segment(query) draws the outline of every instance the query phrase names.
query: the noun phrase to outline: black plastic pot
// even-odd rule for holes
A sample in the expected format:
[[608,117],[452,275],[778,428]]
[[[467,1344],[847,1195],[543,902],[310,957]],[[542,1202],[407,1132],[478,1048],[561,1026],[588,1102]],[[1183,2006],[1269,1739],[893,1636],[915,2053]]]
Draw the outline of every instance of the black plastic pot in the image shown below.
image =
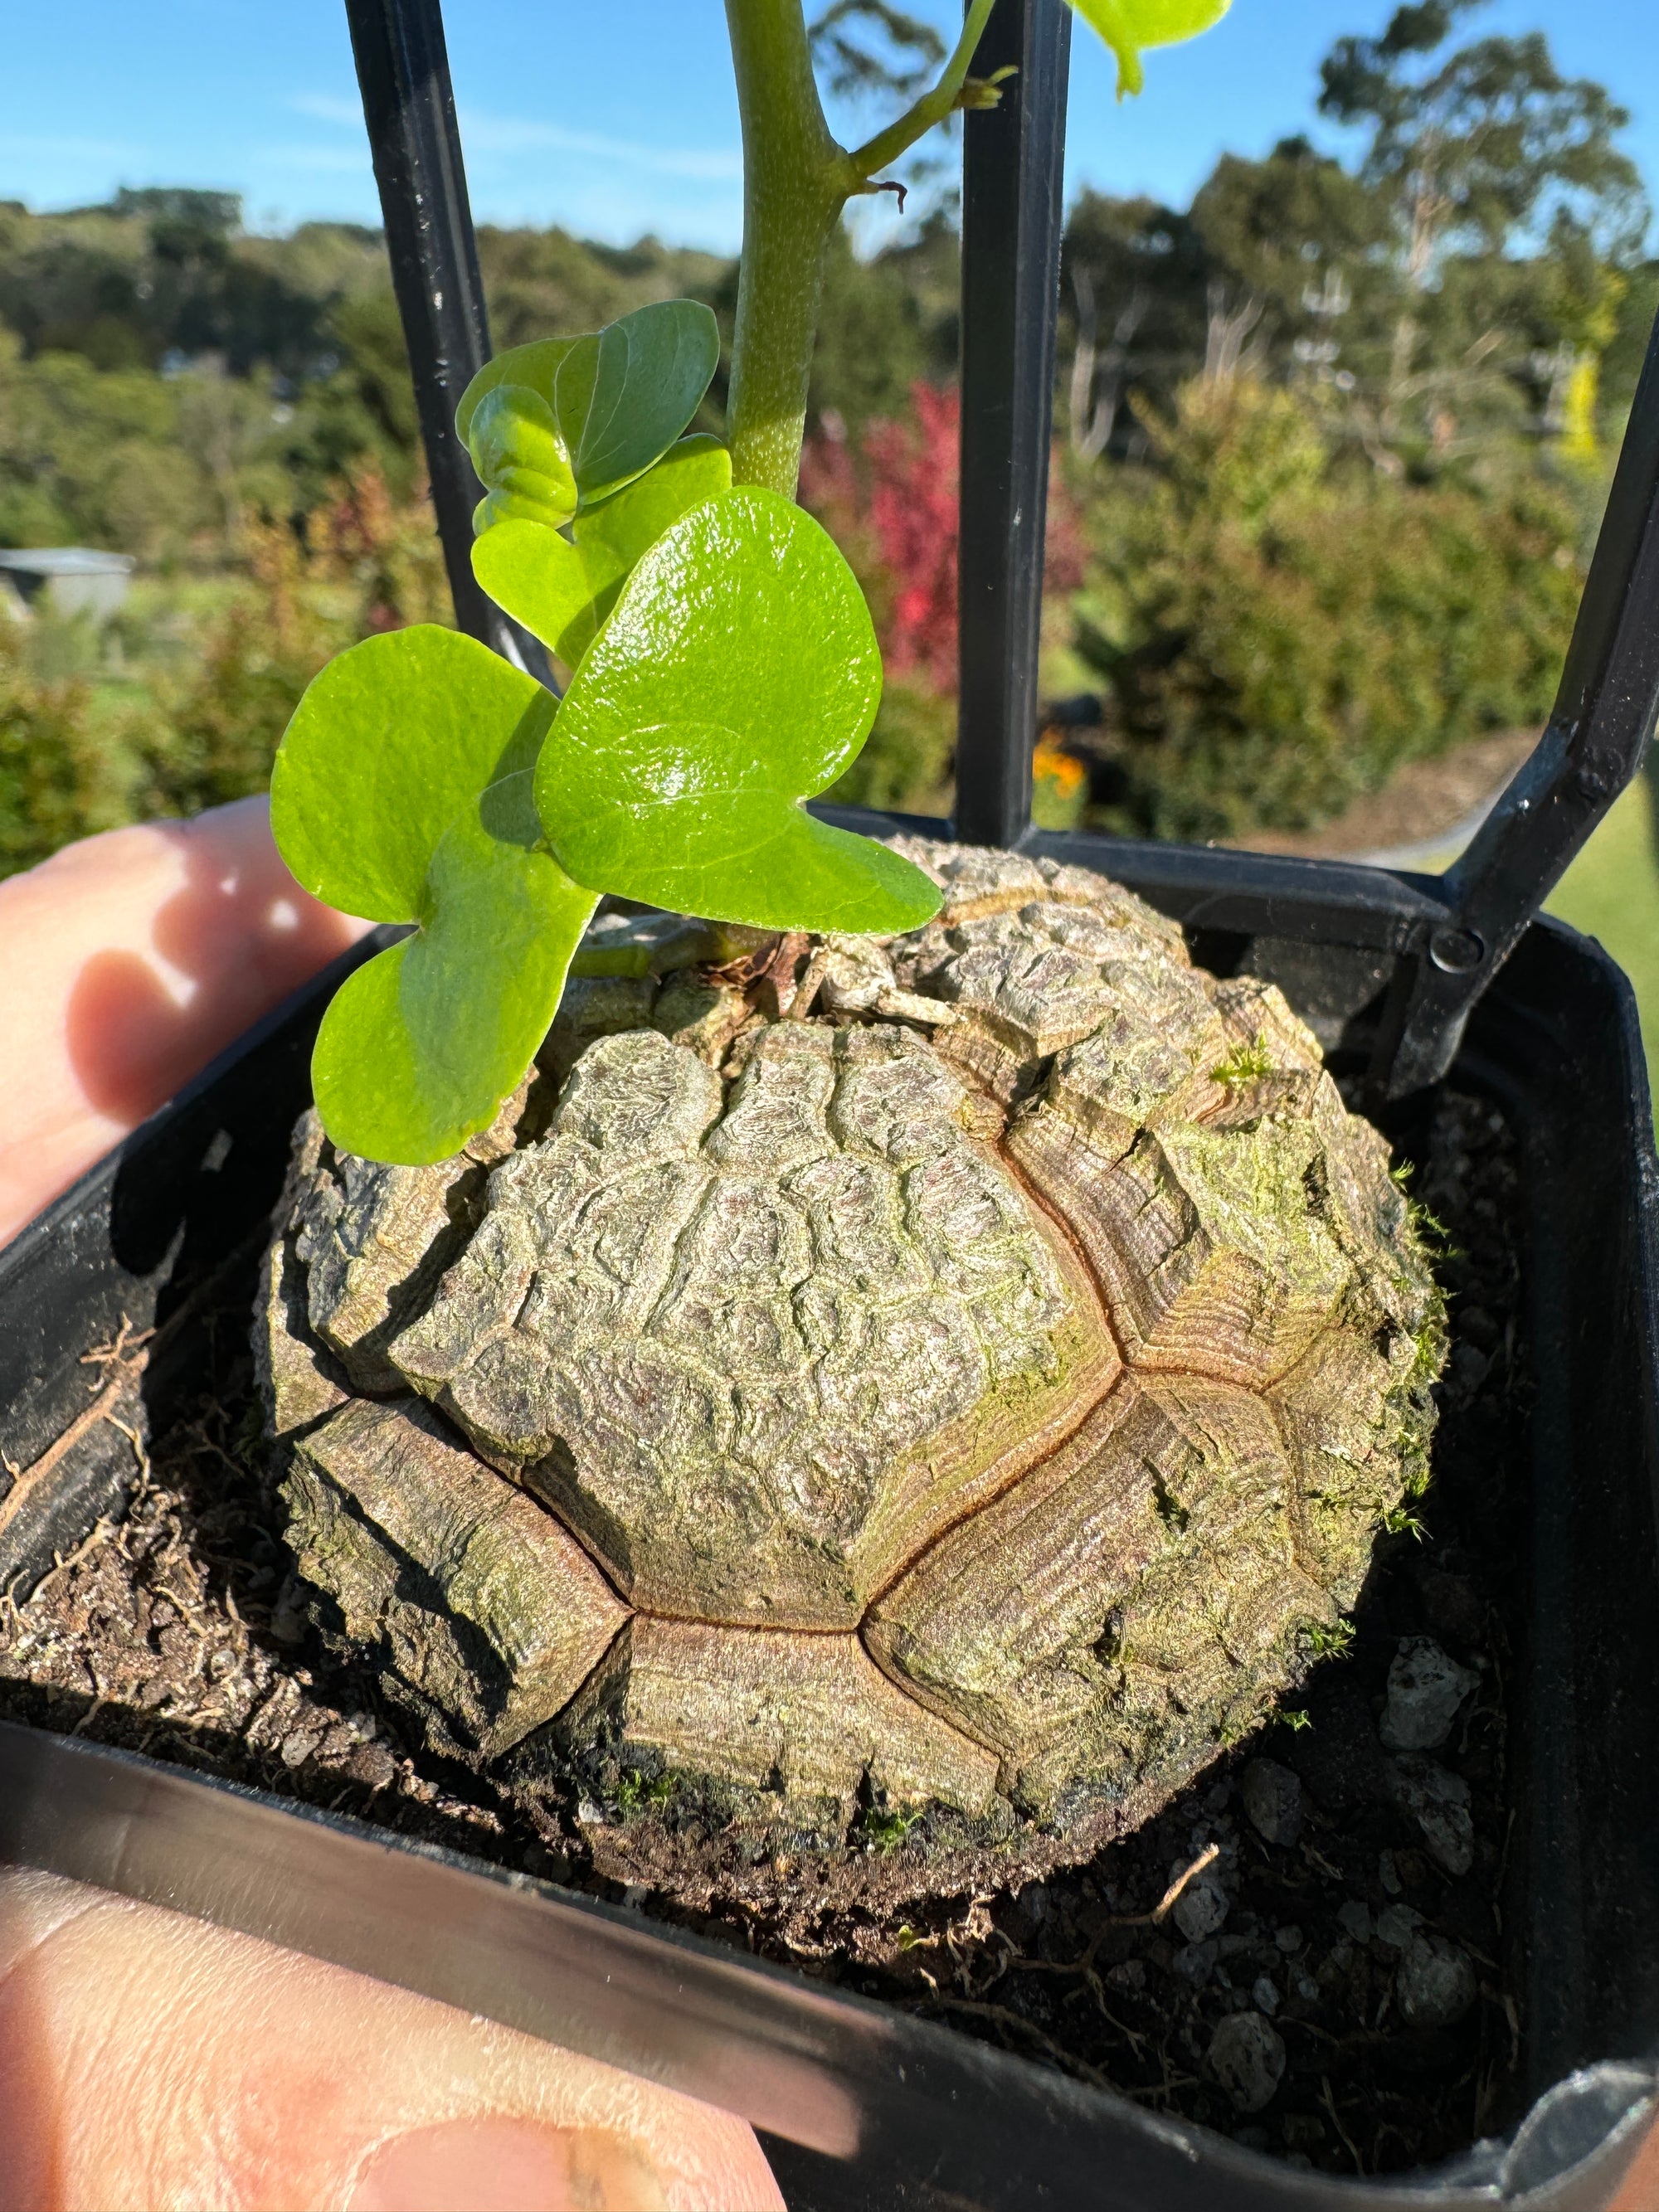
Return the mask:
[[[754,1963],[599,1903],[141,1759],[0,1724],[0,1852],[301,1947],[712,2099],[755,2121],[795,2209],[1089,2206],[1111,2212],[1212,2212],[1398,2205],[1591,2212],[1607,2203],[1653,2113],[1659,2033],[1659,1172],[1633,1000],[1600,949],[1535,914],[1547,890],[1638,764],[1659,702],[1659,349],[1650,358],[1551,728],[1459,869],[1437,881],[1340,865],[1030,832],[1029,801],[1067,21],[1061,0],[1000,0],[981,66],[1018,65],[1019,96],[968,118],[964,206],[963,707],[956,835],[1084,862],[1131,884],[1183,923],[1201,960],[1272,977],[1382,1104],[1450,1078],[1488,1092],[1519,1133],[1532,1390],[1531,1468],[1508,1506],[1525,1528],[1514,1814],[1503,1911],[1524,1965],[1520,2034],[1532,2112],[1516,2132],[1433,2174],[1349,2183],[1298,2171],[953,2033]],[[246,1037],[0,1255],[0,1585],[27,1584],[118,1502],[136,1466],[132,1437],[200,1362],[202,1316],[252,1271],[279,1187],[317,1021],[346,961]],[[482,603],[469,574],[466,519],[477,491],[450,426],[453,398],[489,351],[436,0],[347,0],[447,557],[462,624],[533,667],[536,648]],[[85,1354],[126,1325],[156,1329],[142,1379],[90,1394]],[[946,825],[841,813],[849,827],[941,830]]]
[[[1534,923],[1469,1025],[1453,1079],[1488,1091],[1520,1133],[1534,1399],[1531,1480],[1511,1507],[1527,1523],[1516,1802],[1504,1915],[1526,1959],[1522,2013],[1526,2078],[1541,2100],[1513,2143],[1475,2148],[1454,2172],[1384,2185],[1306,2175],[952,2033],[842,1996],[605,1906],[123,1754],[0,1727],[0,1856],[50,1866],[335,1958],[736,2106],[762,2126],[794,2208],[1077,2205],[1145,2212],[1409,2203],[1592,2209],[1605,2203],[1649,2113],[1659,2039],[1659,1557],[1654,1521],[1659,1453],[1659,1177],[1634,1009],[1625,980],[1597,949],[1553,922]],[[0,1449],[27,1468],[89,1406],[85,1351],[129,1322],[159,1328],[137,1405],[113,1412],[158,1420],[198,1351],[193,1320],[230,1269],[247,1279],[280,1185],[291,1121],[307,1102],[308,1044],[337,969],[251,1035],[0,1254]],[[1129,880],[1217,952],[1283,976],[1303,1007],[1328,1027],[1373,975],[1376,935],[1408,926],[1422,892],[1372,871],[1095,841],[1038,841]],[[0,1580],[39,1571],[116,1501],[136,1462],[125,1430],[98,1419],[0,1503]]]

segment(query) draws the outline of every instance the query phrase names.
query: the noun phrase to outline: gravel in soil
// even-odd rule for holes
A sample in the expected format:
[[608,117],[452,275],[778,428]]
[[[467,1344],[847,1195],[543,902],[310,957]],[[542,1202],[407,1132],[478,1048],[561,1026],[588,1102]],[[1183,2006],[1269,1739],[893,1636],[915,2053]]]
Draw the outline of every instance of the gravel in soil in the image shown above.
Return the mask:
[[[1513,1139],[1485,1100],[1446,1092],[1418,1135],[1417,1199],[1444,1228],[1452,1335],[1430,1492],[1382,1545],[1350,1630],[1339,1631],[1278,1723],[1224,1756],[1147,1827],[1079,1868],[1010,1894],[959,1897],[896,1921],[832,1912],[805,1936],[755,1915],[672,1916],[702,1932],[909,2009],[1306,2166],[1381,2174],[1445,2157],[1513,2118],[1521,2021],[1506,1979],[1501,1905],[1508,1832],[1504,1710],[1526,1414]],[[240,1303],[217,1316],[209,1387],[191,1403],[157,1408],[125,1516],[103,1522],[21,1603],[0,1600],[0,1715],[165,1758],[652,1910],[661,1902],[592,1874],[579,1826],[417,1747],[368,1676],[339,1667],[312,1637],[297,1597],[261,1442]],[[93,1388],[105,1388],[131,1347],[94,1347]]]

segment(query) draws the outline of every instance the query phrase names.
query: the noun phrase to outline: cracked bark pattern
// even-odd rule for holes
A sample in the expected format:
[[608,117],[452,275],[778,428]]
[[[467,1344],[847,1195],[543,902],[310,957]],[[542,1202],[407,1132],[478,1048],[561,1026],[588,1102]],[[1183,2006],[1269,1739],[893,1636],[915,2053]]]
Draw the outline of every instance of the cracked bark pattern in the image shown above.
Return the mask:
[[1346,1112],[1313,1039],[1273,986],[1194,969],[1177,927],[1104,878],[1045,860],[899,840],[945,891],[937,921],[899,939],[759,939],[665,916],[603,916],[532,1085],[460,1159],[415,1171],[342,1159],[306,1124],[269,1261],[261,1358],[275,1431],[287,1437],[295,1547],[337,1634],[380,1650],[437,1735],[549,1778],[660,1878],[718,1828],[843,1855],[885,1820],[909,1838],[918,1882],[1077,1855],[1160,1802],[1301,1675],[1307,1630],[1353,1602],[1381,1521],[1421,1478],[1440,1348],[1437,1295],[1380,1137]]

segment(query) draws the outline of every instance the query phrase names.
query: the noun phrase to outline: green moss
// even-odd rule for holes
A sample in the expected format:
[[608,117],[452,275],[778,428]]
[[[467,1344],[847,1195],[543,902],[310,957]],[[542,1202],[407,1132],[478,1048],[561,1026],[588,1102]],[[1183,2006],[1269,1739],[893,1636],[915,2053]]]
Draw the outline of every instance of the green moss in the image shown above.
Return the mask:
[[620,1818],[625,1821],[647,1813],[662,1811],[677,1795],[677,1778],[666,1770],[650,1776],[631,1766],[623,1771],[615,1791],[616,1806]]
[[901,1847],[923,1817],[921,1812],[870,1804],[862,1810],[852,1830],[852,1840],[865,1850],[877,1853],[890,1852]]
[[1265,1031],[1259,1031],[1252,1042],[1237,1042],[1224,1059],[1210,1070],[1211,1079],[1232,1086],[1263,1079],[1273,1072],[1266,1048]]
[[1403,1503],[1383,1514],[1382,1526],[1389,1534],[1395,1535],[1408,1534],[1420,1543],[1427,1534],[1425,1525],[1407,1504]]

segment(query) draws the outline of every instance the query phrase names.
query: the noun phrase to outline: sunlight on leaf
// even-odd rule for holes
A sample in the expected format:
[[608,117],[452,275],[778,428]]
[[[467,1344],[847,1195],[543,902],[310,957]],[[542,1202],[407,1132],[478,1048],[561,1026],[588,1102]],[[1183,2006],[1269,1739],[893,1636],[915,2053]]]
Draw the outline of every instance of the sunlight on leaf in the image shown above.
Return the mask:
[[1139,57],[1145,49],[1184,42],[1211,28],[1226,13],[1231,0],[1071,0],[1074,9],[1096,31],[1117,57],[1119,94],[1139,93],[1145,78]]
[[474,516],[475,531],[512,520],[554,528],[571,517],[578,502],[574,478],[549,404],[528,386],[501,383],[484,396],[472,415],[470,452],[487,495]]
[[530,775],[523,771],[489,788],[453,822],[433,854],[418,932],[359,969],[337,994],[325,1015],[313,1057],[313,1090],[323,1123],[336,1145],[381,1161],[417,1165],[450,1157],[492,1118],[533,1058],[556,1013],[571,958],[599,902],[527,841],[540,835],[530,804]]
[[730,487],[730,456],[716,439],[701,434],[679,441],[652,469],[610,499],[578,517],[573,526],[574,542],[534,522],[505,521],[486,530],[472,547],[472,565],[478,581],[496,604],[548,646],[569,668],[575,668],[635,562],[684,513]]
[[550,406],[557,370],[563,359],[580,341],[574,337],[531,342],[498,353],[471,379],[457,408],[456,429],[463,442],[470,446],[473,416],[488,392],[504,384],[520,385],[535,392]]
[[537,769],[536,803],[554,852],[575,880],[659,905],[763,927],[895,932],[918,926],[938,909],[939,892],[922,872],[879,845],[818,823],[799,803],[832,783],[857,754],[875,716],[881,670],[869,614],[849,568],[821,526],[779,495],[748,485],[706,501],[673,525],[639,562],[573,682]]
[[579,339],[558,366],[552,403],[584,506],[595,505],[650,467],[680,434],[695,412],[719,362],[719,335],[714,313],[701,303],[681,300],[657,303],[635,311],[594,335]]
[[358,969],[330,1005],[313,1058],[313,1086],[325,1127],[335,1143],[378,1159],[414,1165],[447,1156],[489,1121],[533,1055],[556,1012],[570,958],[596,903],[542,848],[531,777],[556,704],[549,693],[479,644],[453,632],[422,625],[370,640],[338,657],[309,686],[280,749],[272,778],[272,828],[284,860],[303,887],[349,914],[420,925],[415,935]]

